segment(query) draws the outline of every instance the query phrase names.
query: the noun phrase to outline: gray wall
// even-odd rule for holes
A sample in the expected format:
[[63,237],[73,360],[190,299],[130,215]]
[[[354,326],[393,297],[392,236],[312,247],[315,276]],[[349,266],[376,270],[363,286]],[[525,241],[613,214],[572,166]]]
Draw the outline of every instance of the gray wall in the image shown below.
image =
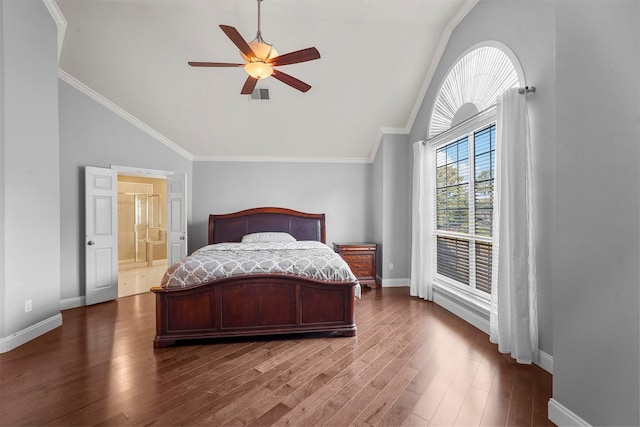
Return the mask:
[[[4,88],[5,84],[4,71],[5,66],[4,55],[4,39],[5,35],[3,19],[4,13],[4,8],[0,1],[0,98],[0,194],[0,272],[5,272],[5,235],[4,231],[6,227],[5,217],[5,188],[6,184],[5,173],[5,129],[4,125],[5,121],[5,92]],[[7,300],[5,296],[6,278],[4,273],[0,273],[0,304],[3,314],[5,310],[3,302]],[[0,338],[6,337],[6,315],[0,315]]]
[[[410,277],[411,219],[412,158],[408,135],[387,134],[383,136],[381,144],[384,154],[382,161],[382,238],[381,259],[378,268],[383,279],[383,284],[408,286]],[[393,269],[388,268],[393,264]]]
[[[62,276],[59,300],[75,300],[85,295],[84,246],[84,166],[92,166],[108,168],[112,165],[170,171],[187,174],[187,189],[191,188],[192,162],[158,141],[64,81],[59,80],[60,145],[60,160],[61,242],[59,250],[61,256]],[[188,193],[187,204],[192,197]]]
[[[10,0],[0,2],[2,49],[2,108],[1,173],[2,203],[3,255],[0,284],[1,290],[0,338],[5,338],[30,326],[59,315],[60,263],[59,253],[60,235],[58,115],[56,26],[42,1],[29,0],[21,1]],[[33,301],[33,310],[28,313],[23,312],[27,298]],[[34,257],[38,261],[34,269]]]
[[610,1],[576,2],[557,1],[556,22],[556,216],[554,297],[553,302],[554,332],[554,399],[593,425],[640,425],[639,410],[640,393],[639,316],[640,296],[639,247],[640,189],[639,185],[640,103],[640,1]]
[[326,213],[327,229],[327,243],[342,241],[369,241],[373,235],[371,195],[371,164],[315,163],[261,163],[239,162],[193,162],[193,220],[189,232],[189,247],[191,251],[206,244],[208,215],[212,213],[226,213],[261,206],[284,207],[306,212]]
[[372,167],[372,184],[373,188],[372,193],[372,211],[373,225],[372,242],[379,244],[378,257],[376,265],[377,272],[377,276],[382,277],[382,260],[383,224],[383,184],[384,180],[383,171],[384,145],[381,143],[378,148]]

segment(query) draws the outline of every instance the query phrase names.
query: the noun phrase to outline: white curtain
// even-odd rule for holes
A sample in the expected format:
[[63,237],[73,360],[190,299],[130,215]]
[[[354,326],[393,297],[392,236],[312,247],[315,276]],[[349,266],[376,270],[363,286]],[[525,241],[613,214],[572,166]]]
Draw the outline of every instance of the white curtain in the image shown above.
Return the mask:
[[432,239],[433,235],[433,223],[434,213],[430,207],[433,202],[434,174],[431,168],[435,167],[435,155],[433,150],[429,150],[423,141],[419,141],[413,144],[413,154],[414,158],[413,167],[412,228],[411,277],[410,294],[431,301],[433,297],[432,289],[434,250]]
[[490,321],[490,341],[498,344],[499,352],[508,353],[520,363],[533,363],[538,344],[537,300],[536,293],[533,210],[532,201],[532,170],[531,147],[526,99],[526,95],[518,94],[518,88],[511,88],[497,98],[496,176],[494,191],[493,254],[492,287]]

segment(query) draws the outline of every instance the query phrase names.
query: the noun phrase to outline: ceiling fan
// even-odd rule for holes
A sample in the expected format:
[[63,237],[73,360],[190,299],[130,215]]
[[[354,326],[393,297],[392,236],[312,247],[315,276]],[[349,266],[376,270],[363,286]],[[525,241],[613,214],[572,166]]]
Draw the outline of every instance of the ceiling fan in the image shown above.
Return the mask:
[[263,0],[257,0],[258,6],[258,26],[256,38],[247,43],[235,28],[227,25],[220,25],[221,29],[240,51],[241,55],[246,62],[240,63],[196,62],[191,61],[187,64],[196,67],[243,67],[249,75],[242,88],[241,94],[252,94],[258,80],[272,76],[278,80],[302,92],[308,91],[312,86],[292,76],[275,69],[274,67],[310,61],[321,58],[317,48],[312,47],[280,55],[273,47],[262,39],[260,27],[260,4]]

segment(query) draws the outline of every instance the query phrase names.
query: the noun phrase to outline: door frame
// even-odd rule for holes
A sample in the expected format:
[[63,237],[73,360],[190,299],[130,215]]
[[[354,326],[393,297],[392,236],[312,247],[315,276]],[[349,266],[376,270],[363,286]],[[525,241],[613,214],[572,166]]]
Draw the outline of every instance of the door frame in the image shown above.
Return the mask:
[[175,174],[175,172],[171,171],[158,170],[142,168],[131,167],[125,166],[111,165],[110,168],[117,171],[119,175],[137,176],[141,176],[149,178],[166,179],[167,177]]
[[[137,176],[141,177],[167,180],[177,174],[173,171],[160,170],[116,165],[111,165],[110,169],[117,171],[117,176],[123,175],[128,176]],[[168,267],[170,258],[169,255],[169,240],[167,236],[167,267]],[[165,199],[168,199],[169,188],[168,187],[165,195]],[[119,234],[116,240],[116,245],[119,240]]]

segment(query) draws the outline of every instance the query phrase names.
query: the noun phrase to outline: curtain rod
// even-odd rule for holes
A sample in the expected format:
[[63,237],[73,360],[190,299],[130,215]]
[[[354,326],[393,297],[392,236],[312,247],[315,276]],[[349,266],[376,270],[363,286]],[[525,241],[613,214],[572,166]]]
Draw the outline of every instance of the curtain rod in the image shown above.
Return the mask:
[[536,92],[536,88],[534,86],[528,87],[530,86],[526,86],[523,88],[519,88],[518,93],[521,94],[534,93]]

